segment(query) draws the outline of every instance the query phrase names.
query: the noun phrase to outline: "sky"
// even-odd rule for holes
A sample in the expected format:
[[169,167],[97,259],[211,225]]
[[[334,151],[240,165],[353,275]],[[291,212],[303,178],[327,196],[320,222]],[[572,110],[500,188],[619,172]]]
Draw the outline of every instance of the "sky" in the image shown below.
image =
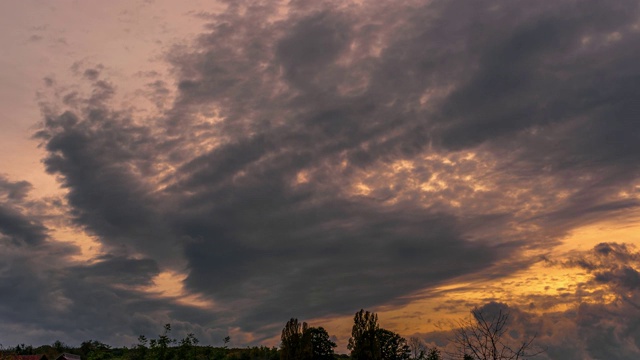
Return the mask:
[[345,352],[353,316],[361,307],[378,313],[381,327],[446,348],[449,326],[475,308],[510,311],[513,341],[535,334],[538,345],[546,350],[541,359],[626,359],[640,357],[640,16],[638,1],[461,1],[457,0],[359,1],[180,1],[161,0],[127,1],[17,0],[0,2],[0,292],[0,344],[49,344],[58,339],[72,346],[93,338],[116,346],[131,346],[139,335],[155,336],[170,322],[176,338],[191,332],[204,344],[220,345],[229,334],[232,346],[278,345],[281,328],[291,316],[328,329]]

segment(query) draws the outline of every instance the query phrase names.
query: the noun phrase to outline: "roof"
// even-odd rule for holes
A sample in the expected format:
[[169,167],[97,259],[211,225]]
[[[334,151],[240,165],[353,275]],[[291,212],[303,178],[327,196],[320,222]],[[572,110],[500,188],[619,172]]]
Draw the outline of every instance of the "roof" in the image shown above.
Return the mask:
[[41,355],[18,355],[17,358],[19,360],[47,360],[49,359],[45,356],[47,355],[39,354]]
[[55,359],[57,360],[81,360],[81,357],[78,355],[66,353],[64,353],[62,354]]

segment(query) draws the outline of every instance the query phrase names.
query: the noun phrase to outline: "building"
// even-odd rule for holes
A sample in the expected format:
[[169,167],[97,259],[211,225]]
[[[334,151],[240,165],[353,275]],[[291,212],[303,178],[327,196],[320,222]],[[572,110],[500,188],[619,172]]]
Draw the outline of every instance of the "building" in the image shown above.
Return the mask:
[[49,360],[46,355],[40,354],[42,355],[19,355],[15,358],[18,360]]
[[81,360],[81,357],[78,355],[66,353],[64,353],[62,354],[55,359],[57,360]]

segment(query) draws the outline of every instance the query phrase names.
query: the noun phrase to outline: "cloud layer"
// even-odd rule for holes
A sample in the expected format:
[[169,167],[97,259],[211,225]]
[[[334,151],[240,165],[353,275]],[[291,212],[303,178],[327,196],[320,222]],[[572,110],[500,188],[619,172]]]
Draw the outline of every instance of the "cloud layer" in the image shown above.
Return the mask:
[[[189,44],[174,45],[166,54],[173,71],[173,84],[154,78],[143,91],[158,108],[149,117],[117,104],[117,89],[97,66],[76,69],[86,92],[50,84],[51,99],[43,105],[44,120],[36,136],[46,151],[44,163],[66,191],[63,203],[72,224],[101,243],[103,255],[89,263],[65,262],[75,251],[51,236],[26,199],[29,183],[1,180],[0,229],[3,247],[38,262],[50,258],[49,246],[60,253],[44,278],[23,270],[23,264],[7,255],[3,277],[27,285],[40,278],[42,285],[23,290],[32,297],[41,290],[60,297],[53,310],[42,304],[34,306],[34,319],[10,318],[21,327],[36,327],[39,318],[52,316],[51,326],[74,313],[72,328],[79,328],[123,342],[154,326],[153,313],[214,338],[233,327],[252,334],[254,342],[275,336],[285,319],[347,315],[362,307],[403,304],[411,294],[466,277],[502,277],[529,266],[534,256],[548,253],[571,229],[603,219],[627,216],[638,208],[639,115],[638,6],[637,2],[571,1],[524,2],[498,1],[365,2],[361,4],[338,2],[232,2],[224,12],[210,16],[207,31]],[[185,274],[184,289],[216,304],[207,309],[182,306],[141,290],[166,270]],[[594,270],[594,280],[623,287],[636,282],[634,267]],[[63,329],[55,333],[80,341],[85,334]],[[17,304],[22,295],[13,294],[2,304]]]

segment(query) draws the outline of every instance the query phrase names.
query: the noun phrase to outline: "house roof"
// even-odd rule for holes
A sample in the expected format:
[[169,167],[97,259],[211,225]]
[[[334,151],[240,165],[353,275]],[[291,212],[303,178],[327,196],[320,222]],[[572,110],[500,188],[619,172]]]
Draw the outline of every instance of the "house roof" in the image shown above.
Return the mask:
[[57,360],[81,360],[81,357],[78,355],[66,353],[64,353],[62,354],[55,359]]
[[49,359],[45,356],[47,355],[39,354],[41,355],[18,355],[17,358],[19,360],[47,360]]

